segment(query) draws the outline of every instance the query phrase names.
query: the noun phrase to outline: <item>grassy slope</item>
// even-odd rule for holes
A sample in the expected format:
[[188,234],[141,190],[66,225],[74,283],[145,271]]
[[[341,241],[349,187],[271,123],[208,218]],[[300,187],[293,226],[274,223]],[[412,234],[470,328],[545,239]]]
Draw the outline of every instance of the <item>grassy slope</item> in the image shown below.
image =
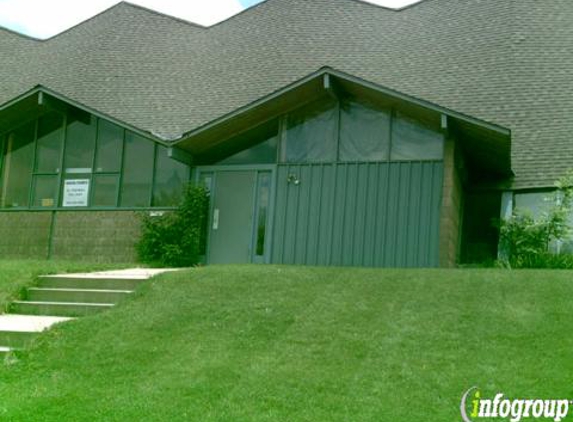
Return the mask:
[[477,384],[488,398],[500,390],[511,397],[573,398],[570,376],[573,369],[572,273],[563,271],[437,270],[415,271],[268,267],[211,267],[163,277],[145,285],[135,297],[112,311],[64,325],[44,335],[34,349],[14,363],[0,367],[0,414],[2,420],[23,421],[345,421],[459,421],[459,399],[465,390]]
[[53,274],[63,272],[76,272],[96,270],[110,268],[117,268],[117,265],[112,266],[108,265],[84,263],[78,263],[59,261],[31,260],[0,260],[0,313],[4,310],[7,304],[18,296],[21,290],[33,283],[35,277],[44,274]]

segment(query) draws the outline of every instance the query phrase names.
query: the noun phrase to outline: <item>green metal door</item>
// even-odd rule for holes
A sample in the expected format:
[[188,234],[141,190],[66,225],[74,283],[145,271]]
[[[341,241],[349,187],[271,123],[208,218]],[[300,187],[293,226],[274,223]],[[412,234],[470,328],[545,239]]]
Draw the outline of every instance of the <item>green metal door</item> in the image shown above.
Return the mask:
[[252,240],[254,216],[255,190],[257,171],[220,171],[215,174],[215,183],[212,201],[213,200],[209,248],[209,264],[233,264],[250,263],[252,255]]

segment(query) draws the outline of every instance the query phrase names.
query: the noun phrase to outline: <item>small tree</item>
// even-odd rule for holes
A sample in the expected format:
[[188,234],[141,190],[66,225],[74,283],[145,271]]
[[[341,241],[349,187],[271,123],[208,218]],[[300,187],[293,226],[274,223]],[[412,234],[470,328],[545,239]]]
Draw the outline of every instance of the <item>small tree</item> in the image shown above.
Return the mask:
[[191,186],[186,189],[180,205],[175,211],[166,213],[160,216],[144,215],[142,221],[142,233],[136,248],[140,261],[154,265],[180,267],[198,265],[200,258],[205,252],[207,219],[209,199],[208,192],[205,188]]
[[500,222],[500,236],[501,244],[506,253],[505,264],[516,268],[549,267],[555,265],[561,266],[558,260],[549,253],[549,247],[552,241],[561,241],[568,238],[570,234],[569,217],[571,215],[573,198],[573,173],[569,172],[555,183],[556,190],[544,200],[551,204],[549,208],[535,218],[529,210],[515,209],[510,218]]

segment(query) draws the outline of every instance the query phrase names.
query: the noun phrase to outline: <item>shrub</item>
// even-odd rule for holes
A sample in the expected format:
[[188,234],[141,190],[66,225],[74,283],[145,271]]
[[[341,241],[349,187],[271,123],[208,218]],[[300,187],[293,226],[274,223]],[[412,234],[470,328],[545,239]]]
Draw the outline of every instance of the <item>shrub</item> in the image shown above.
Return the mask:
[[136,246],[137,253],[141,262],[162,266],[180,267],[197,265],[205,251],[208,207],[209,199],[207,190],[202,187],[191,186],[186,189],[180,205],[175,211],[158,216],[144,215],[142,219],[142,232],[141,237]]
[[547,252],[542,252],[544,253],[533,254],[522,256],[513,263],[513,268],[549,269],[573,269],[573,255],[568,253],[558,254]]
[[573,256],[567,254],[557,255],[548,252],[551,242],[564,240],[569,237],[570,231],[568,220],[571,213],[573,198],[573,173],[569,173],[555,183],[557,189],[545,199],[552,205],[536,219],[528,210],[516,209],[509,219],[500,222],[500,237],[502,248],[506,256],[503,261],[503,265],[516,268],[571,268],[573,263]]

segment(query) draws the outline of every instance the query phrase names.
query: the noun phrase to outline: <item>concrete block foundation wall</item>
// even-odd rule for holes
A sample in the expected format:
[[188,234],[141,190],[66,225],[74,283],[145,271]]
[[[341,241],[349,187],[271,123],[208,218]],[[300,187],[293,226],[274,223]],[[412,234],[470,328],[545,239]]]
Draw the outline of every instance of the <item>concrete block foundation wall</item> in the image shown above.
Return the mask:
[[49,252],[49,246],[50,230],[52,219],[52,212],[0,212],[0,257],[7,259],[29,258],[42,259],[47,259]]
[[141,219],[140,212],[130,211],[60,211],[12,212],[0,212],[0,256],[4,258],[20,258],[82,260],[96,262],[136,262],[136,255],[134,246],[140,234]]

